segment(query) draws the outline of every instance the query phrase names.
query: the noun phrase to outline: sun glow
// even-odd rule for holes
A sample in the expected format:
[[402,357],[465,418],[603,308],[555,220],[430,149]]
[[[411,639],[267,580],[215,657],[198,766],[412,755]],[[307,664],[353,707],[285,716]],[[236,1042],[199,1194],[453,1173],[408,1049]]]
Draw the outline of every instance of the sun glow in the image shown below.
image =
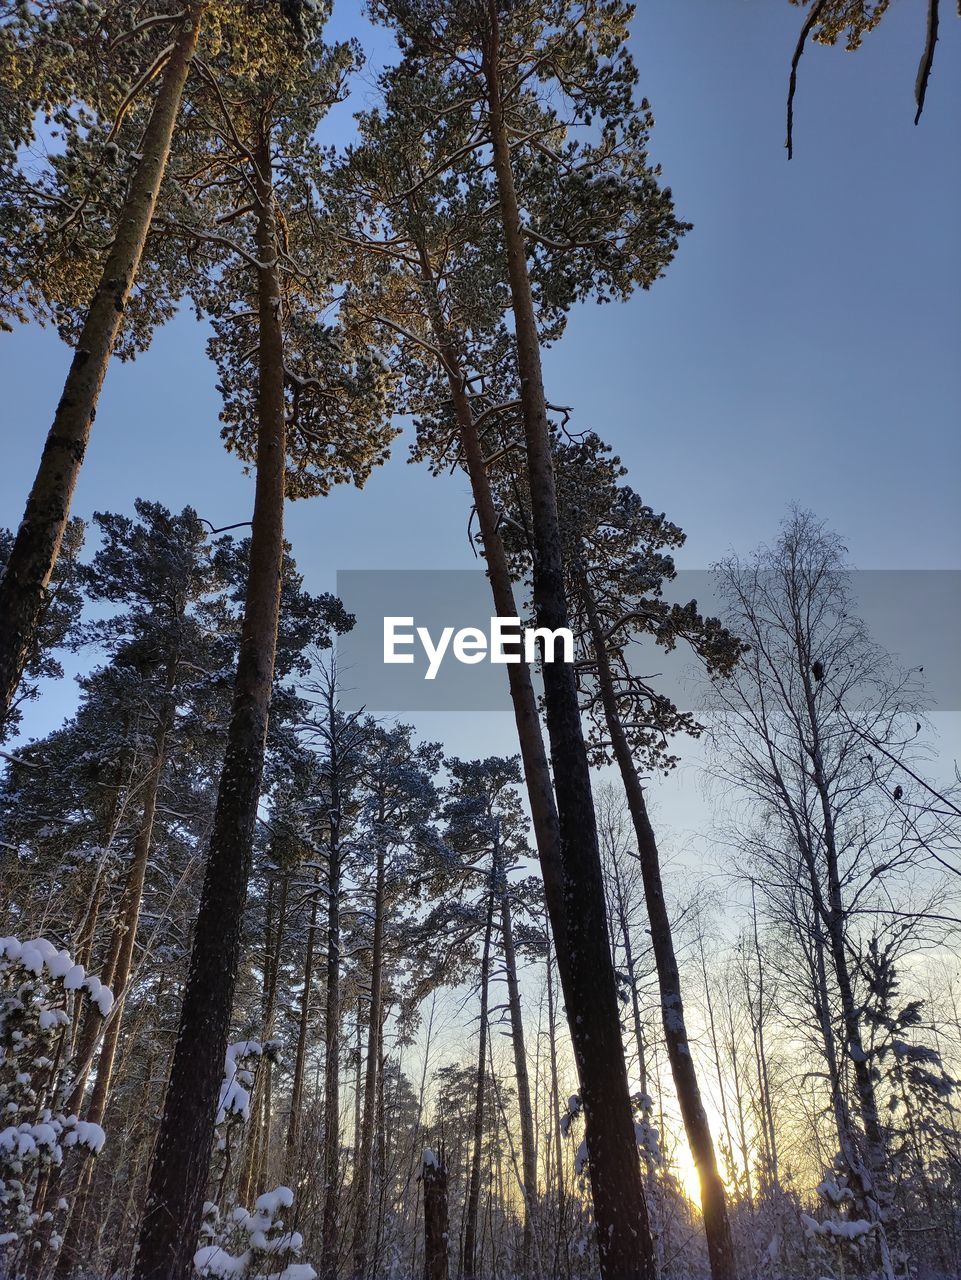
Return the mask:
[[673,1155],[673,1169],[685,1194],[700,1213],[701,1199],[700,1180],[694,1160],[686,1143],[679,1143],[677,1149]]

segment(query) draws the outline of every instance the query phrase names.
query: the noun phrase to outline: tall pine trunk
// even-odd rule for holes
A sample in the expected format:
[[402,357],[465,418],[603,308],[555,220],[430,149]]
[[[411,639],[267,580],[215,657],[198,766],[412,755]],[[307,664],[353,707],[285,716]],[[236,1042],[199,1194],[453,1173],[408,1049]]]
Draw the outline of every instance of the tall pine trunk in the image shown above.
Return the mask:
[[496,863],[491,876],[492,881],[488,897],[484,938],[481,958],[479,1044],[475,1082],[472,1149],[466,1201],[461,1274],[464,1280],[477,1280],[477,1266],[478,1225],[485,1109],[490,964],[494,906],[494,889],[493,880],[496,869]]
[[271,185],[269,136],[264,132],[257,153],[257,286],[259,319],[257,471],[244,616],[230,723],[177,1041],[151,1172],[134,1273],[136,1280],[188,1280],[196,1246],[212,1145],[215,1116],[227,1045],[262,776],[280,606],[286,454],[283,337],[278,300],[281,296],[276,215]]
[[522,1276],[529,1273],[533,1240],[534,1205],[537,1197],[537,1156],[527,1057],[509,896],[505,883],[501,893],[501,927],[516,1082],[521,1144],[524,1205],[524,1223],[522,1247]]
[[[602,1280],[650,1280],[656,1274],[655,1258],[642,1181],[622,1039],[589,768],[573,666],[562,662],[544,664],[543,677],[564,878],[567,963],[560,970],[580,1080],[600,1267]],[[537,625],[553,631],[569,625],[550,435],[535,309],[513,176],[510,144],[501,100],[498,3],[490,0],[488,7],[488,42],[484,59],[494,169],[505,241],[526,443],[534,544],[533,585]]]
[[369,1217],[373,1163],[378,1077],[381,1053],[380,1049],[383,994],[384,926],[386,878],[386,851],[381,819],[377,840],[373,938],[372,943],[371,982],[360,1150],[356,1165],[355,1219],[353,1249],[353,1280],[364,1280],[368,1262]]
[[325,1065],[324,1144],[322,1156],[323,1202],[321,1249],[321,1280],[337,1280],[340,1224],[339,1211],[340,1189],[340,1054],[341,1008],[340,986],[341,944],[340,896],[341,892],[340,810],[341,802],[334,685],[332,681],[328,690],[330,748],[330,791],[327,894],[328,903],[325,1021]]
[[0,585],[0,725],[10,710],[36,635],[46,590],[60,549],[105,374],[121,324],[128,297],[136,279],[169,156],[174,130],[191,59],[197,44],[205,2],[192,0],[165,70],[143,140],[141,152],[126,199],[118,218],[115,237],[85,320],[30,494]]
[[422,1178],[424,1198],[425,1256],[423,1280],[449,1280],[449,1249],[448,1175],[441,1159],[425,1151],[422,1166]]
[[298,1018],[298,1032],[291,1092],[291,1106],[286,1145],[285,1168],[285,1179],[289,1185],[293,1185],[297,1178],[301,1140],[303,1097],[308,1036],[310,1021],[310,994],[313,977],[314,958],[317,927],[317,912],[318,892],[312,893],[310,922],[308,931],[303,973],[303,990]]
[[659,852],[654,832],[649,820],[643,790],[621,720],[603,632],[586,581],[583,585],[584,604],[593,646],[598,681],[608,733],[626,795],[636,837],[660,995],[665,1041],[687,1140],[699,1175],[703,1218],[713,1280],[736,1280],[737,1270],[723,1181],[718,1169],[714,1144],[701,1094],[686,1027],[679,972],[661,878]]
[[[462,450],[482,539],[488,579],[495,609],[501,618],[519,617],[509,564],[499,529],[500,520],[491,487],[481,441],[465,388],[466,382],[453,337],[445,323],[437,294],[437,286],[425,246],[419,242],[417,248],[432,332],[441,357],[449,387]],[[529,664],[521,660],[506,667],[540,867],[554,932],[559,969],[565,968],[567,951],[563,866],[561,858],[559,825],[549,765]]]

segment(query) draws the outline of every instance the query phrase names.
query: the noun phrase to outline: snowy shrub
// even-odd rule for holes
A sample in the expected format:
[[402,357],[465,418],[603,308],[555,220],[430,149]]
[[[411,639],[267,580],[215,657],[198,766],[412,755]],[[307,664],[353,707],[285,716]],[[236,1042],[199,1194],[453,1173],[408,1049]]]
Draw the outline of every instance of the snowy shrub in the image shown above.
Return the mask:
[[224,1077],[219,1096],[216,1125],[222,1130],[237,1121],[245,1122],[249,1119],[251,1095],[257,1065],[264,1054],[264,1047],[257,1040],[245,1040],[229,1045],[226,1052]]
[[[652,1118],[653,1102],[648,1094],[638,1093],[631,1098],[635,1119],[635,1136],[639,1153],[648,1172],[659,1166],[662,1161],[659,1132]],[[567,1107],[560,1117],[561,1132],[565,1138],[571,1137],[575,1123],[584,1112],[580,1096],[575,1094],[568,1099]],[[579,1176],[586,1175],[588,1164],[587,1140],[584,1136],[575,1151],[574,1164],[575,1173]]]
[[649,1172],[662,1164],[662,1158],[659,1129],[653,1118],[654,1101],[648,1094],[639,1092],[631,1097],[635,1112],[635,1135],[639,1151]]
[[288,1187],[280,1186],[258,1198],[252,1213],[239,1205],[223,1216],[214,1202],[205,1204],[200,1246],[193,1257],[197,1276],[217,1280],[316,1280],[316,1272],[310,1265],[295,1261],[304,1246],[299,1232],[287,1230],[281,1214],[293,1206],[293,1192]]
[[215,1127],[214,1163],[212,1173],[217,1199],[221,1201],[233,1161],[234,1150],[240,1139],[244,1126],[250,1117],[251,1097],[258,1067],[264,1058],[276,1061],[279,1042],[269,1041],[263,1044],[258,1040],[248,1039],[228,1045],[225,1057],[224,1075],[219,1095]]
[[111,992],[73,960],[69,953],[42,937],[23,942],[13,937],[0,938],[0,1248],[11,1248],[36,1226],[32,1210],[33,1192],[37,1181],[48,1169],[62,1165],[66,1151],[76,1147],[98,1155],[106,1139],[102,1127],[63,1114],[54,1103],[56,1071],[76,1001],[85,998],[105,1017],[113,1005]]
[[825,1255],[833,1262],[836,1274],[843,1276],[860,1264],[864,1248],[873,1241],[876,1224],[860,1216],[850,1216],[855,1200],[854,1193],[843,1173],[831,1173],[824,1178],[816,1189],[826,1208],[819,1220],[804,1212],[799,1215],[807,1238],[823,1247]]

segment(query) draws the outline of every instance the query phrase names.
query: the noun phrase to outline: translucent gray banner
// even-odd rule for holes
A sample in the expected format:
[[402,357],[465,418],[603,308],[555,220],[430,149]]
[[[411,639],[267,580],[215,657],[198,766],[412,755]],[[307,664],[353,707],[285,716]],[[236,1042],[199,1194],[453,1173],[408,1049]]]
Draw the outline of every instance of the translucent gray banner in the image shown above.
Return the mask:
[[[342,570],[337,573],[337,593],[357,620],[353,631],[338,640],[338,659],[345,709],[365,707],[371,712],[456,711],[508,711],[510,706],[506,665],[490,659],[498,646],[496,634],[492,637],[492,603],[484,570]],[[875,641],[907,667],[924,667],[923,683],[934,711],[961,710],[961,668],[957,654],[961,625],[961,570],[863,570],[849,575],[853,612],[862,618]],[[657,680],[657,687],[681,706],[694,707],[698,703],[700,678],[696,664],[680,649],[668,655],[646,640],[636,647],[635,669]],[[664,594],[671,601],[696,600],[702,614],[724,616],[716,575],[710,570],[681,570]],[[413,660],[385,662],[385,632],[394,657]],[[501,652],[516,653],[523,646],[505,644]]]

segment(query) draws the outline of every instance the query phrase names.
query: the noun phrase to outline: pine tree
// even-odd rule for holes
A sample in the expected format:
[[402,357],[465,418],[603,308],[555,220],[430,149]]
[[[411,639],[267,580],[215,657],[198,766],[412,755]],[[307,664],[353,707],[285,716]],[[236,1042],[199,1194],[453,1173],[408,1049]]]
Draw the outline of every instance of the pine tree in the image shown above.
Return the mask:
[[[76,518],[68,522],[58,562],[45,589],[37,626],[24,666],[23,677],[5,717],[0,717],[0,743],[15,733],[21,722],[23,705],[38,698],[40,680],[61,678],[64,670],[55,655],[57,649],[66,647],[80,614],[82,598],[78,582],[77,568],[86,532],[83,522]],[[0,575],[2,573],[14,541],[13,535],[0,528]]]
[[[535,590],[538,624],[554,629],[566,625],[566,605],[540,354],[542,335],[561,326],[564,309],[580,295],[616,296],[655,279],[671,256],[680,227],[643,154],[647,115],[632,108],[634,69],[621,47],[627,11],[616,5],[584,9],[587,35],[574,37],[563,4],[537,15],[526,5],[511,6],[503,38],[497,5],[384,5],[378,8],[398,29],[406,56],[407,90],[415,79],[437,88],[432,105],[438,146],[407,191],[415,198],[437,175],[458,174],[485,145],[492,149],[495,184],[489,196],[500,210],[501,278],[509,283],[527,464],[535,497]],[[598,1160],[592,1170],[604,1269],[649,1271],[651,1265],[620,1039],[587,765],[572,674],[556,664],[545,673],[545,698],[559,814],[562,875],[546,860],[545,876],[581,1072],[588,1115],[603,1092],[607,1102],[588,1139],[607,1150],[603,1170]],[[606,120],[601,144],[564,142],[570,125],[587,124],[593,112]],[[560,67],[554,86],[565,101],[561,116],[538,92],[537,76],[548,82]],[[522,229],[517,183],[524,183],[521,200],[535,215]],[[522,168],[516,161],[530,138],[534,162]],[[575,986],[588,970],[593,975],[592,998]],[[448,151],[445,146],[459,127],[464,140]],[[521,690],[514,697],[521,717],[528,713]],[[444,363],[445,349],[434,328],[434,346]],[[458,371],[447,362],[454,396]],[[550,811],[541,822],[549,843]],[[578,953],[577,965],[565,963],[568,951]],[[535,310],[532,280],[537,282],[539,307]],[[595,224],[589,239],[583,236],[588,220]],[[506,90],[499,78],[505,62]]]
[[[141,1231],[136,1276],[184,1279],[200,1220],[221,1060],[226,1046],[261,783],[279,618],[284,498],[324,492],[340,479],[364,480],[393,433],[384,420],[383,379],[376,363],[367,357],[351,362],[337,331],[319,329],[312,318],[321,297],[329,296],[330,267],[313,248],[314,219],[294,162],[310,147],[317,122],[337,98],[352,56],[347,46],[325,47],[320,35],[326,11],[314,9],[312,26],[302,36],[267,3],[246,10],[242,40],[224,43],[217,63],[205,71],[206,110],[217,124],[198,130],[195,140],[204,176],[204,202],[186,202],[188,221],[173,229],[195,242],[207,240],[228,265],[197,286],[198,303],[216,313],[212,351],[220,369],[227,443],[257,468],[248,578],[233,708],[178,1040],[152,1172],[150,1201]],[[226,217],[233,235],[224,237],[209,231],[216,217]],[[342,403],[353,406],[352,431],[343,432]],[[312,269],[300,270],[299,250],[313,256]],[[256,379],[251,378],[246,352],[257,352]],[[301,212],[298,223],[284,214],[288,202]]]
[[[668,770],[677,762],[669,741],[679,730],[698,736],[702,730],[695,720],[633,671],[636,643],[647,635],[667,650],[683,642],[691,647],[714,676],[729,671],[741,654],[741,644],[715,619],[701,617],[694,602],[672,606],[663,599],[663,586],[676,575],[669,551],[683,544],[683,531],[647,506],[623,480],[626,471],[594,432],[585,432],[567,441],[554,431],[554,462],[568,587],[577,639],[578,676],[585,713],[592,726],[592,757],[598,765],[612,759],[618,768],[635,832],[660,993],[664,1036],[688,1141],[701,1181],[703,1215],[714,1277],[725,1276],[734,1266],[734,1251],[724,1189],[689,1041],[680,976],[662,879],[657,839],[648,814],[640,768]],[[522,501],[514,520],[518,530],[530,525],[530,500],[523,475],[517,475],[510,455],[504,455],[497,486],[507,504],[515,494]],[[532,546],[514,533],[513,543],[532,556]]]
[[58,557],[68,521],[70,505],[89,436],[107,366],[122,322],[128,297],[135,282],[165,172],[190,62],[197,44],[205,5],[204,0],[193,0],[180,15],[165,15],[165,24],[174,31],[174,39],[141,77],[141,85],[163,71],[128,191],[118,217],[112,242],[77,338],[75,352],[24,513],[0,581],[0,717],[5,718],[13,702],[37,630],[45,593]]
[[399,725],[386,730],[368,723],[362,782],[366,826],[373,849],[373,919],[370,940],[370,976],[361,1135],[354,1168],[354,1225],[351,1266],[355,1280],[365,1280],[368,1268],[372,1177],[373,1173],[378,1085],[382,1077],[381,1044],[387,984],[388,940],[399,930],[398,900],[418,847],[430,839],[428,824],[438,803],[434,779],[441,760],[441,746],[433,743],[415,744],[410,726]]

